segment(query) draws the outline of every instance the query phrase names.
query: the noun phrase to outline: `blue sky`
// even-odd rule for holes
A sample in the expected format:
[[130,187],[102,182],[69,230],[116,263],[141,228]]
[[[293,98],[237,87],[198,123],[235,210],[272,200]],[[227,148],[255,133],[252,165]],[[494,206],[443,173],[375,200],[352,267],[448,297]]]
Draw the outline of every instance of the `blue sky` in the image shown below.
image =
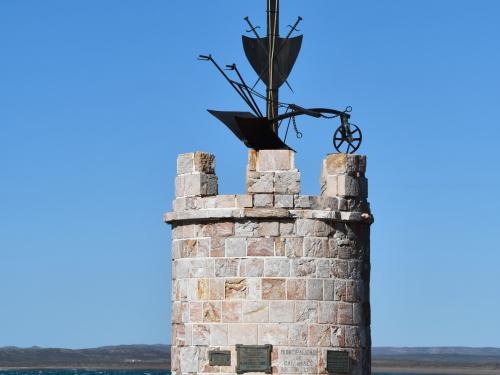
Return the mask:
[[[176,154],[197,150],[215,152],[221,193],[243,193],[247,150],[222,126],[204,109],[237,110],[245,107],[209,65],[195,60],[198,53],[213,53],[221,63],[237,63],[246,77],[254,77],[242,53],[240,35],[245,29],[243,17],[249,15],[255,24],[265,26],[265,1],[134,1],[124,0],[48,1],[6,0],[0,1],[0,326],[0,345],[80,347],[138,343],[169,343],[170,333],[170,233],[161,216],[171,208]],[[476,346],[500,346],[499,229],[499,157],[500,25],[498,21],[500,2],[493,0],[346,1],[318,0],[311,2],[282,0],[282,31],[300,15],[305,19],[300,27],[305,36],[302,52],[290,79],[295,95],[283,88],[281,99],[307,106],[353,107],[353,121],[363,128],[365,139],[360,152],[368,155],[371,204],[376,218],[372,234],[372,336],[374,345],[415,346],[453,345]],[[301,118],[298,124],[305,138],[292,141],[303,178],[303,194],[318,194],[320,161],[332,150],[330,138],[335,124]]]

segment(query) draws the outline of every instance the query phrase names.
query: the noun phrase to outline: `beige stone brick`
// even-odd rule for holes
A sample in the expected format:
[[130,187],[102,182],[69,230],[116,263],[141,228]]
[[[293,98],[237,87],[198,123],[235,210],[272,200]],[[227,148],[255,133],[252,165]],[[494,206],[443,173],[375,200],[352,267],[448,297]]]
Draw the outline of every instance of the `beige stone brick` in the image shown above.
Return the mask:
[[260,237],[278,236],[279,234],[279,222],[275,221],[260,221],[258,225],[257,232],[257,236]]
[[210,326],[205,324],[193,324],[192,332],[193,336],[193,345],[209,345],[210,337]]
[[233,323],[237,323],[242,322],[242,301],[222,301],[222,322]]
[[288,339],[289,345],[298,346],[307,346],[308,340],[308,325],[306,324],[290,324],[289,327],[289,337]]
[[286,288],[285,290],[286,280],[284,279],[279,279],[264,278],[262,281],[262,300],[282,300],[286,299]]
[[344,348],[345,346],[345,328],[341,326],[331,326],[331,344],[333,347],[337,347]]
[[294,301],[269,301],[269,322],[280,323],[290,323],[294,322]]
[[294,206],[294,199],[293,195],[290,195],[276,194],[274,198],[274,206],[278,208],[293,208]]
[[193,173],[194,171],[194,153],[184,153],[186,154],[182,154],[178,155],[177,160],[177,175]]
[[255,194],[254,197],[254,207],[261,208],[272,208],[274,204],[274,195],[272,194]]
[[335,301],[340,301],[345,302],[346,300],[346,281],[344,280],[336,280],[335,283],[334,293],[334,297]]
[[289,236],[293,235],[294,229],[294,223],[292,222],[280,222],[280,235],[283,236]]
[[353,305],[349,303],[346,303],[340,302],[338,303],[337,304],[337,324],[348,325],[354,324],[353,323]]
[[346,260],[333,259],[332,262],[331,272],[331,276],[337,278],[342,279],[346,279],[348,276],[348,264]]
[[286,238],[285,243],[285,252],[287,257],[291,258],[298,257],[302,257],[303,255],[303,245],[304,239],[300,237],[289,237],[291,238]]
[[309,257],[326,257],[328,248],[328,238],[312,237],[305,237],[304,240],[304,256]]
[[331,301],[324,301],[322,302],[318,302],[318,323],[331,324],[336,324],[337,320],[337,312],[336,303]]
[[220,301],[218,302],[204,302],[203,305],[203,321],[208,323],[219,322],[221,321],[221,303]]
[[258,324],[258,339],[259,345],[269,344],[274,345],[288,345],[288,324],[278,324],[274,323],[272,324]]
[[181,257],[185,258],[196,257],[197,255],[197,248],[198,244],[197,240],[191,239],[187,239],[189,240],[183,240],[182,243],[181,253]]
[[318,302],[314,301],[295,301],[295,322],[312,323],[318,323]]
[[318,237],[327,237],[331,235],[334,231],[332,226],[328,224],[321,220],[311,219],[296,219],[296,231],[298,236],[311,237],[309,236]]
[[265,301],[244,301],[242,309],[243,317],[243,322],[248,323],[263,323],[269,321],[269,302]]
[[193,323],[199,323],[203,322],[203,303],[201,302],[189,302],[189,309],[190,317],[189,321]]
[[228,345],[234,345],[238,344],[247,345],[257,345],[258,341],[258,324],[228,324]]
[[172,322],[173,324],[182,322],[181,311],[181,302],[179,301],[173,301],[172,304]]
[[225,249],[226,257],[242,257],[246,256],[246,238],[227,238],[225,242]]
[[244,222],[236,222],[235,225],[235,234],[236,236],[247,237],[251,237],[256,236],[257,229],[258,227],[258,223],[256,222],[250,221],[246,221]]
[[211,239],[210,256],[213,257],[224,257],[225,253],[225,238],[223,237],[212,237]]
[[308,328],[309,328],[309,346],[316,347],[314,346],[327,347],[331,345],[331,336],[330,325],[326,324],[310,324]]
[[179,350],[179,358],[180,368],[179,372],[184,373],[196,373],[198,370],[198,348],[194,347],[180,347]]
[[323,280],[321,279],[307,279],[306,299],[311,300],[322,300],[323,298]]
[[348,174],[352,175],[359,174],[364,174],[366,170],[366,157],[361,155],[348,155],[340,153],[341,154],[330,154],[323,162],[323,175]]
[[247,256],[274,256],[274,240],[271,238],[248,238]]
[[198,172],[210,174],[215,174],[215,156],[211,154],[203,152],[195,152],[194,155],[193,165],[194,167],[194,172]]
[[228,325],[226,324],[213,324],[211,325],[210,326],[210,345],[212,346],[216,346],[227,345],[228,337]]
[[271,258],[265,260],[265,265],[264,276],[269,277],[290,277],[290,260],[286,258]]
[[261,280],[258,278],[248,278],[247,281],[248,290],[247,291],[247,300],[261,300],[262,298],[262,289]]
[[295,168],[295,154],[293,151],[285,150],[260,150],[257,155],[256,170],[260,172],[275,171],[280,171],[291,170]]
[[256,171],[257,169],[257,157],[258,153],[256,150],[250,149],[249,148],[248,155],[248,160],[247,167],[247,171]]
[[214,259],[204,258],[206,259],[192,259],[191,262],[190,277],[195,278],[207,278],[215,276],[214,265]]
[[207,279],[200,279],[196,280],[192,280],[196,283],[197,283],[196,296],[195,300],[208,300],[209,298],[209,280]]
[[210,279],[209,282],[209,288],[210,300],[223,300],[224,298],[224,279]]
[[275,173],[271,172],[265,172],[261,173],[257,172],[247,172],[247,193],[252,194],[272,194],[275,189]]
[[174,272],[175,278],[179,279],[182,278],[186,278],[190,277],[191,261],[188,259],[178,259],[173,262]]
[[196,173],[192,174],[181,175],[176,177],[176,197],[204,196],[212,196],[217,195],[218,189],[217,176],[200,173]]
[[225,258],[223,259],[214,259],[215,275],[217,277],[235,277],[239,275],[239,269],[240,259],[229,259]]
[[210,238],[201,238],[197,240],[197,257],[209,257],[210,255]]
[[248,258],[244,259],[241,259],[240,266],[240,276],[247,277],[259,277],[263,276],[264,272],[264,260],[260,258]]
[[233,236],[235,231],[235,226],[234,222],[230,221],[222,221],[214,224],[214,234],[219,237],[224,237]]
[[304,300],[306,295],[306,283],[304,279],[287,279],[287,299],[290,300]]
[[278,238],[275,238],[275,256],[286,256],[285,242],[285,238],[280,237],[276,237]]
[[238,278],[234,279],[225,279],[225,299],[245,299],[247,292],[247,280],[242,278]]
[[253,199],[252,195],[237,195],[236,198],[236,206],[239,208],[249,208],[253,207]]
[[280,194],[299,194],[301,186],[300,185],[300,172],[296,171],[291,172],[277,172],[275,175],[275,184],[274,189],[275,193]]
[[316,276],[319,278],[329,278],[330,276],[330,265],[331,263],[329,259],[317,259],[316,262],[316,269],[317,267]]
[[347,175],[337,175],[338,192],[337,196],[346,197],[357,197],[360,195],[360,191],[359,184],[357,178]]
[[291,276],[298,277],[303,277],[314,276],[316,272],[316,263],[314,259],[309,259],[300,258],[296,259],[292,259]]

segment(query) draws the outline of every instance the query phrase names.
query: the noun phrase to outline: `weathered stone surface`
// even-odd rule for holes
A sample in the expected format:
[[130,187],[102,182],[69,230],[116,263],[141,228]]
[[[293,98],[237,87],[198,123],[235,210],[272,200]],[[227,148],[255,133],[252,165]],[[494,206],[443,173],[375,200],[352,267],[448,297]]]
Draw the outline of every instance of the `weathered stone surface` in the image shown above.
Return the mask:
[[350,154],[348,155],[340,153],[341,154],[331,154],[327,156],[323,163],[323,170],[322,175],[335,175],[342,174],[357,175],[359,174],[364,175],[366,168],[366,157],[362,155],[354,155]]
[[303,255],[303,245],[304,239],[301,237],[293,237],[289,238],[286,238],[285,243],[285,252],[287,257],[293,258],[298,257],[302,257]]
[[200,173],[196,173],[192,174],[181,175],[176,177],[176,197],[197,196],[212,196],[217,195],[218,190],[217,177],[216,175],[211,175]]
[[298,259],[292,259],[292,263],[291,276],[298,277],[307,277],[314,276],[316,272],[316,263],[314,259],[296,258]]
[[224,279],[218,279],[220,278],[216,279],[210,279],[209,282],[209,288],[210,300],[223,300],[224,298],[225,289],[224,284]]
[[277,221],[260,221],[258,225],[257,232],[257,236],[261,237],[278,236],[279,234],[279,222]]
[[241,260],[240,265],[240,275],[244,277],[262,277],[264,273],[264,259],[258,258],[247,258]]
[[190,315],[189,321],[195,323],[199,323],[203,322],[203,303],[201,302],[189,302],[189,311]]
[[194,155],[193,165],[194,167],[194,172],[200,172],[210,174],[215,174],[215,156],[211,154],[203,152],[195,152]]
[[294,301],[269,301],[269,322],[282,323],[290,323],[294,322]]
[[205,324],[194,324],[192,329],[193,335],[193,345],[209,345],[210,337],[210,326]]
[[269,321],[269,303],[265,301],[244,301],[243,304],[243,322],[248,323],[264,323]]
[[290,260],[286,258],[271,258],[265,260],[265,267],[264,276],[269,277],[290,277]]
[[196,373],[198,370],[198,348],[194,347],[180,347],[179,351],[180,353],[180,365],[182,372],[191,373]]
[[311,300],[322,300],[323,298],[323,280],[321,279],[308,279],[307,282],[307,288],[306,299]]
[[292,172],[276,172],[275,177],[275,181],[274,192],[278,194],[300,194],[300,172],[296,171]]
[[289,327],[289,345],[298,346],[307,346],[308,342],[308,325],[306,324],[291,324]]
[[231,345],[241,344],[244,345],[257,345],[258,341],[258,324],[228,324],[228,344]]
[[332,346],[337,347],[344,348],[345,346],[345,328],[341,326],[331,326],[331,342]]
[[318,319],[318,302],[314,301],[295,301],[295,322],[310,323],[317,323]]
[[258,329],[258,340],[260,345],[270,344],[273,345],[288,345],[288,324],[278,324],[274,323],[272,324],[259,324]]
[[225,251],[226,257],[242,257],[246,256],[246,238],[227,238],[225,241]]
[[257,158],[256,169],[258,172],[281,171],[291,170],[295,168],[295,154],[293,151],[285,150],[260,150],[257,154]]
[[235,225],[235,234],[236,236],[247,237],[252,237],[256,235],[256,232],[258,227],[258,223],[253,221],[246,221],[242,222],[236,222]]
[[228,337],[228,328],[227,324],[214,324],[210,325],[210,345],[213,346],[227,345]]
[[235,279],[225,279],[225,299],[245,299],[247,292],[247,279],[237,278]]
[[247,291],[247,300],[261,300],[262,298],[262,288],[261,279],[259,278],[248,278],[247,281],[248,290]]
[[326,257],[328,254],[328,238],[312,237],[305,237],[304,240],[304,256],[309,257]]
[[273,207],[274,203],[274,195],[272,194],[255,194],[254,197],[254,207],[259,208],[269,208]]
[[262,172],[264,173],[256,172],[247,172],[247,194],[272,194],[275,189],[275,173],[271,172]]
[[262,278],[262,299],[267,300],[282,300],[286,299],[286,279],[280,279]]
[[319,302],[318,305],[318,323],[331,324],[336,324],[337,320],[337,310],[336,303],[334,302],[329,301],[325,301],[323,302]]
[[187,153],[185,154],[180,154],[177,158],[177,175],[193,173],[194,171],[194,153]]
[[340,324],[345,325],[349,325],[353,324],[353,305],[349,303],[343,303],[341,302],[337,304],[337,323]]
[[222,322],[233,323],[237,323],[242,322],[242,301],[223,301],[221,309],[222,309]]
[[238,276],[239,271],[240,259],[230,259],[225,258],[225,259],[214,259],[215,271],[215,277],[233,277]]
[[274,256],[274,240],[271,238],[248,238],[247,256]]
[[237,207],[242,208],[249,208],[253,207],[253,197],[250,195],[237,195],[236,198],[236,203]]
[[303,279],[287,279],[287,299],[290,300],[304,300],[306,296],[306,284]]
[[310,324],[309,327],[309,346],[314,347],[320,346],[323,347],[327,347],[331,345],[331,336],[330,325],[326,324]]
[[278,208],[293,208],[294,206],[294,199],[293,195],[290,195],[276,194],[274,198],[274,206]]

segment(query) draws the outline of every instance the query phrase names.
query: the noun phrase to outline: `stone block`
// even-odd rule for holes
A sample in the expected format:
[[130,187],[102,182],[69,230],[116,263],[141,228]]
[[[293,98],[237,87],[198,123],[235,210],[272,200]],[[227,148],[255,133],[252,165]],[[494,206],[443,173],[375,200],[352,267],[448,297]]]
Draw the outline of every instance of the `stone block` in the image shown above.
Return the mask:
[[180,372],[185,373],[198,373],[198,347],[179,347],[180,368]]
[[360,335],[359,328],[354,326],[346,326],[345,329],[345,341],[346,347],[359,348],[361,345]]
[[258,237],[263,237],[278,236],[279,234],[279,222],[275,221],[262,221],[258,223],[257,234]]
[[247,172],[247,193],[252,194],[260,193],[269,194],[273,194],[275,187],[275,174],[272,172]]
[[324,295],[323,296],[323,300],[328,301],[334,301],[335,299],[335,288],[334,283],[335,283],[333,279],[326,279],[324,280],[323,291]]
[[248,154],[248,160],[247,167],[247,171],[254,171],[254,173],[257,169],[257,159],[258,151],[251,149],[249,149]]
[[312,323],[318,323],[318,302],[314,301],[295,301],[295,322]]
[[215,174],[215,156],[211,154],[203,152],[194,152],[194,158],[193,162],[194,172],[197,172],[209,174]]
[[285,238],[280,237],[276,237],[278,238],[275,238],[275,256],[277,256],[281,257],[286,256],[285,243]]
[[272,258],[265,260],[265,267],[264,276],[269,277],[290,277],[290,260],[285,258]]
[[290,195],[276,194],[274,198],[274,206],[278,208],[293,208],[294,206],[294,199],[293,195]]
[[283,236],[288,236],[293,234],[294,230],[294,223],[292,222],[280,222],[280,235]]
[[321,220],[311,219],[296,219],[296,231],[298,236],[311,237],[309,236],[322,237],[327,237],[331,235],[334,231],[333,227],[329,224]]
[[210,326],[206,324],[194,324],[192,330],[193,337],[192,342],[193,340],[193,345],[209,345],[210,339]]
[[261,279],[257,278],[248,278],[247,281],[247,300],[261,300],[262,298],[262,290]]
[[210,300],[223,300],[225,291],[224,290],[225,286],[224,285],[224,279],[209,279],[209,288]]
[[213,324],[211,325],[210,326],[210,345],[213,346],[220,346],[227,345],[228,339],[228,325],[226,324]]
[[338,192],[337,196],[346,197],[358,197],[360,194],[360,189],[358,179],[354,177],[347,175],[337,175]]
[[323,298],[323,280],[321,279],[307,279],[306,299],[311,300],[316,300],[321,301]]
[[228,324],[228,345],[234,345],[238,344],[247,345],[258,345],[258,324]]
[[331,276],[338,279],[346,279],[348,276],[348,262],[345,260],[336,259],[332,259]]
[[324,324],[310,324],[308,328],[309,328],[308,335],[309,346],[313,347],[317,346],[324,347],[329,347],[331,344],[331,336],[330,325]]
[[303,255],[303,238],[299,237],[289,237],[291,238],[286,238],[285,243],[285,253],[287,257],[291,258],[302,257]]
[[240,260],[238,259],[215,259],[215,277],[235,277],[239,275],[239,270]]
[[274,256],[274,239],[270,238],[248,238],[247,255],[250,256]]
[[345,302],[346,300],[346,281],[344,280],[337,280],[335,281],[334,294],[334,300],[336,301],[340,301]]
[[247,279],[238,278],[234,279],[225,279],[225,300],[238,299],[246,299],[247,291]]
[[177,160],[177,175],[187,174],[195,172],[194,171],[194,153],[184,153],[186,154],[182,154],[178,155]]
[[260,150],[256,156],[256,171],[260,172],[279,171],[285,171],[295,169],[295,153],[290,150]]
[[245,301],[242,308],[243,322],[250,323],[263,323],[269,321],[269,302],[265,301]]
[[235,235],[238,236],[247,237],[251,237],[256,236],[257,229],[258,227],[258,223],[253,221],[247,221],[243,222],[236,222],[235,225]]
[[191,261],[190,278],[207,278],[215,276],[214,271],[214,260],[209,258],[203,259],[192,259]]
[[307,195],[295,195],[294,200],[294,207],[297,208],[308,209],[312,209],[312,208],[314,204],[314,199],[315,197]]
[[308,340],[308,325],[306,324],[291,324],[289,327],[289,335],[288,342],[289,340],[289,345],[298,346],[307,346]]
[[246,256],[246,239],[244,238],[227,238],[225,242],[225,253],[226,257],[242,257]]
[[258,324],[258,337],[259,345],[271,344],[272,345],[288,345],[288,324],[275,324]]
[[239,208],[249,208],[253,207],[253,199],[252,195],[237,195],[236,198],[236,206]]
[[222,301],[222,322],[233,323],[237,323],[242,322],[242,301]]
[[340,302],[338,303],[337,304],[337,324],[348,325],[352,325],[353,323],[353,304],[349,303],[346,303]]
[[300,172],[276,172],[275,177],[274,192],[278,194],[299,194],[301,186],[300,185]]
[[193,279],[189,281],[194,283],[196,286],[194,290],[190,285],[189,289],[194,291],[195,295],[194,296],[190,296],[192,301],[193,300],[208,300],[209,298],[209,280],[207,279]]
[[337,320],[337,312],[336,303],[331,301],[324,301],[322,302],[318,302],[318,321],[319,323],[328,324],[336,324]]
[[304,300],[306,296],[306,284],[303,279],[287,279],[287,299],[290,300]]
[[331,326],[331,345],[334,347],[344,348],[345,346],[345,328],[340,326]]
[[212,196],[217,195],[218,189],[217,176],[200,173],[196,173],[192,174],[182,175],[176,177],[176,197],[204,196]]
[[190,322],[195,323],[199,323],[203,322],[203,303],[201,302],[189,302],[189,318]]
[[269,322],[273,323],[290,323],[294,322],[294,301],[269,301]]
[[304,256],[309,257],[326,257],[328,249],[328,238],[309,237],[305,237],[304,240]]
[[273,207],[274,201],[274,195],[272,194],[255,194],[254,197],[254,207],[259,208],[269,208]]
[[241,259],[240,264],[240,276],[245,277],[262,277],[264,273],[264,260],[260,258],[247,258],[245,259]]
[[316,271],[316,264],[314,259],[305,259],[301,258],[299,259],[293,259],[292,262],[291,276],[298,277],[310,277],[315,275]]
[[281,279],[264,278],[262,281],[262,300],[286,300],[286,279]]
[[348,155],[340,153],[342,154],[330,154],[323,162],[322,176],[331,175],[345,174],[354,175],[364,175],[366,168],[366,156],[362,155],[353,155],[351,154]]
[[323,259],[321,258],[316,260],[316,276],[319,278],[329,278],[330,276],[330,260],[328,259]]

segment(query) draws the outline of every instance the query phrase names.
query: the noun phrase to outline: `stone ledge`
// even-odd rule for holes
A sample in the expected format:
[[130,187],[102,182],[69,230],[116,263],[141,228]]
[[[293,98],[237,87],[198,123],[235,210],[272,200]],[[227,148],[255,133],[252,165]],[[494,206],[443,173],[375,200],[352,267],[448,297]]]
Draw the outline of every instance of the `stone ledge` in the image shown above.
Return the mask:
[[341,221],[362,222],[372,224],[374,219],[370,213],[362,212],[351,212],[327,210],[294,209],[274,208],[245,208],[241,209],[225,208],[208,209],[190,210],[166,213],[164,216],[164,223],[171,223],[189,221],[197,221],[201,220],[206,221],[224,219],[269,219],[315,219]]

